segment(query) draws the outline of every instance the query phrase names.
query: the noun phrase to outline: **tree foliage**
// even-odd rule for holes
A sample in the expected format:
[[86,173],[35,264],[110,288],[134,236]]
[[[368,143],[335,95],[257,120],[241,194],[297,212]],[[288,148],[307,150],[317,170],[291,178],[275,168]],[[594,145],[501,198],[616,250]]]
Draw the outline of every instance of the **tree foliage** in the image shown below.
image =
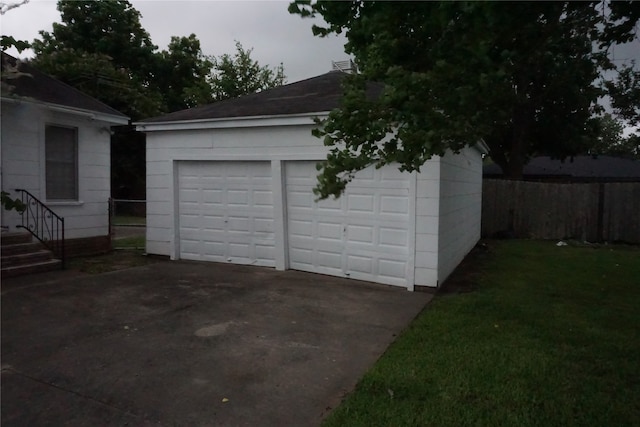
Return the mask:
[[618,74],[617,78],[606,83],[611,100],[612,106],[617,115],[631,125],[638,125],[640,122],[640,71],[635,69],[635,62],[630,63],[632,64],[622,68]]
[[[52,32],[40,31],[41,38],[32,43],[35,54],[34,65],[41,70],[78,89],[131,117],[134,121],[257,91],[280,84],[285,80],[282,64],[274,70],[260,65],[250,57],[251,50],[244,50],[238,42],[235,56],[223,55],[218,59],[212,59],[203,54],[200,43],[195,34],[184,37],[173,36],[166,50],[159,51],[140,22],[141,14],[126,0],[101,0],[89,1],[59,0],[57,6],[61,14],[61,23],[54,23]],[[112,138],[112,189],[117,197],[128,197],[139,192],[130,188],[144,188],[145,151],[144,135],[135,131],[130,125],[117,128]]]
[[213,102],[212,90],[209,80],[213,63],[202,53],[200,42],[194,33],[187,37],[172,36],[167,50],[161,51],[160,60],[155,71],[155,78],[160,91],[164,94],[167,111],[172,112]]
[[37,68],[76,88],[134,119],[138,119],[158,114],[162,111],[163,98],[159,91],[154,90],[154,88],[144,84],[125,68],[117,68],[108,55],[95,52],[88,52],[73,48],[62,48],[49,54],[43,54],[39,53],[34,62]]
[[[615,41],[628,41],[635,31],[637,4],[606,5],[602,2],[526,2],[515,5],[503,2],[394,2],[357,0],[342,2],[300,0],[290,5],[290,11],[303,17],[321,15],[328,25],[312,27],[318,36],[346,32],[346,52],[353,55],[361,73],[347,77],[342,107],[333,111],[316,132],[331,149],[320,176],[317,192],[321,197],[340,194],[356,171],[372,164],[379,166],[397,161],[403,170],[418,170],[432,155],[442,155],[449,150],[456,152],[468,145],[484,140],[493,159],[510,178],[521,178],[523,166],[531,155],[540,154],[562,157],[583,152],[598,129],[594,116],[602,111],[597,101],[606,92],[602,82],[603,73],[615,69],[606,51]],[[365,97],[366,80],[384,83],[383,94],[374,100]]]
[[[33,48],[36,55],[34,62],[36,67],[131,117],[134,121],[168,112],[190,107],[211,101],[211,91],[208,81],[208,74],[211,64],[202,53],[198,39],[193,35],[186,37],[173,37],[166,51],[158,52],[149,35],[140,22],[141,14],[127,0],[103,0],[87,2],[60,0],[57,7],[61,14],[61,23],[54,23],[52,33],[40,31],[41,39],[33,41]],[[130,126],[117,127],[112,139],[112,188],[116,196],[120,190],[129,197],[143,193],[145,164],[144,135],[137,132]]]
[[[28,74],[19,71],[17,64],[13,64],[8,61],[8,58],[3,57],[2,60],[0,78],[0,93],[4,96],[13,93],[14,87],[10,81],[19,78]],[[16,40],[13,36],[1,35],[0,38],[0,49],[3,52],[13,47],[19,52],[30,48],[30,43],[23,40]],[[28,2],[28,0],[23,0],[15,3],[8,3],[0,2],[0,14],[3,15],[10,10],[18,7]]]
[[149,35],[141,26],[139,13],[127,0],[116,0],[83,2],[68,0],[59,0],[57,7],[61,14],[61,23],[54,23],[52,32],[40,31],[41,38],[33,41],[32,46],[36,56],[34,63],[41,70],[77,88],[128,115],[134,120],[158,114],[164,111],[162,95],[153,86],[154,69],[157,62],[155,53],[156,47],[151,41]]
[[284,73],[284,68],[282,63],[273,69],[267,66],[262,66],[255,60],[251,58],[252,49],[245,50],[240,42],[236,41],[236,51],[235,55],[225,54],[213,59],[213,69],[211,81],[214,99],[218,101],[264,90],[270,88],[283,85],[286,80]]

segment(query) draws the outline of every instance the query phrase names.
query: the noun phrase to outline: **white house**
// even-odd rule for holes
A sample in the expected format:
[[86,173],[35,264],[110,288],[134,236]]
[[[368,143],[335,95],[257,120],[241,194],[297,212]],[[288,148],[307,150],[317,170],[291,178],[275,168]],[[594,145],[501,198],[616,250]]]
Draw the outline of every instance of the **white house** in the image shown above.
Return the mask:
[[340,199],[316,202],[312,192],[317,174],[316,163],[326,158],[327,148],[311,134],[314,117],[324,117],[337,106],[342,93],[341,83],[344,73],[335,71],[320,76],[247,96],[177,112],[137,123],[137,129],[147,133],[147,252],[177,259],[210,261],[274,267],[279,270],[292,269],[401,286],[413,291],[415,285],[435,287],[442,283],[480,238],[482,163],[481,148],[469,147],[459,154],[433,158],[424,165],[421,173],[400,173],[397,167],[369,168],[358,173]]
[[[109,248],[109,233],[108,202],[110,195],[110,146],[111,126],[128,124],[128,117],[87,95],[23,63],[16,63],[16,59],[2,53],[3,69],[16,67],[24,75],[7,81],[12,87],[9,92],[3,87],[1,102],[1,188],[14,198],[22,196],[14,190],[21,189],[28,191],[58,215],[64,218],[68,252],[91,250],[105,245]],[[2,210],[2,227],[14,232],[17,225],[21,223],[21,217],[14,211]]]

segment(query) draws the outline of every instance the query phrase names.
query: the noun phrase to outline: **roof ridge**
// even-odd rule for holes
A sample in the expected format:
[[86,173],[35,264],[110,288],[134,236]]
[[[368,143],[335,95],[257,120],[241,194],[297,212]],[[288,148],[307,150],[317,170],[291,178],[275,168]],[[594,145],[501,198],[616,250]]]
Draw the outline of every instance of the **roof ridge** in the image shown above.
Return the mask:
[[240,117],[259,116],[271,116],[297,114],[314,113],[329,111],[337,107],[343,94],[343,89],[340,83],[343,77],[350,74],[337,70],[333,70],[322,74],[279,86],[248,94],[166,114],[141,120],[136,123],[147,123],[170,122],[190,120],[201,120]]

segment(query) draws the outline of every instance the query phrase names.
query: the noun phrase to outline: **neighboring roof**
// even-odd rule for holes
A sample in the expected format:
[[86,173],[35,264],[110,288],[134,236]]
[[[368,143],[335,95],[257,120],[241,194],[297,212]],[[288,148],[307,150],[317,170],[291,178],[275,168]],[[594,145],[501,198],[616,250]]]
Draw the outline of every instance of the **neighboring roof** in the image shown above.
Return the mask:
[[[202,106],[179,111],[158,117],[146,119],[139,123],[159,123],[242,117],[273,116],[323,112],[330,111],[337,107],[343,94],[342,81],[347,74],[340,71],[333,71],[322,75],[304,80],[236,98],[225,100]],[[382,84],[369,84],[367,91],[369,96],[376,97],[382,90]]]
[[[560,178],[578,180],[620,180],[624,181],[635,180],[640,180],[640,160],[601,155],[595,156],[583,155],[568,158],[563,161],[544,156],[534,158],[524,167],[523,174],[526,179],[543,179]],[[500,167],[496,164],[484,165],[483,172],[484,177],[498,177],[503,175]]]
[[[98,113],[116,117],[128,121],[128,117],[116,110],[88,95],[50,76],[39,71],[27,63],[20,62],[18,69],[21,72],[29,75],[10,80],[6,82],[13,86],[11,95],[29,99],[45,103],[52,104],[72,109]],[[16,59],[2,51],[2,68],[4,72],[5,60],[12,66],[16,65]]]

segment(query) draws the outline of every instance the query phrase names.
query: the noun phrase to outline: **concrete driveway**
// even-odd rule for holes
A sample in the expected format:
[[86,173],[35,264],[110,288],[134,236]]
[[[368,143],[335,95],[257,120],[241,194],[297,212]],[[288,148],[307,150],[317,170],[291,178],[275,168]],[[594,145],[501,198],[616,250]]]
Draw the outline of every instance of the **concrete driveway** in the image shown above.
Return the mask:
[[2,281],[2,350],[1,426],[135,426],[148,425],[183,426],[317,426],[431,298],[430,294],[299,272],[207,263],[165,262],[91,277],[54,273]]

